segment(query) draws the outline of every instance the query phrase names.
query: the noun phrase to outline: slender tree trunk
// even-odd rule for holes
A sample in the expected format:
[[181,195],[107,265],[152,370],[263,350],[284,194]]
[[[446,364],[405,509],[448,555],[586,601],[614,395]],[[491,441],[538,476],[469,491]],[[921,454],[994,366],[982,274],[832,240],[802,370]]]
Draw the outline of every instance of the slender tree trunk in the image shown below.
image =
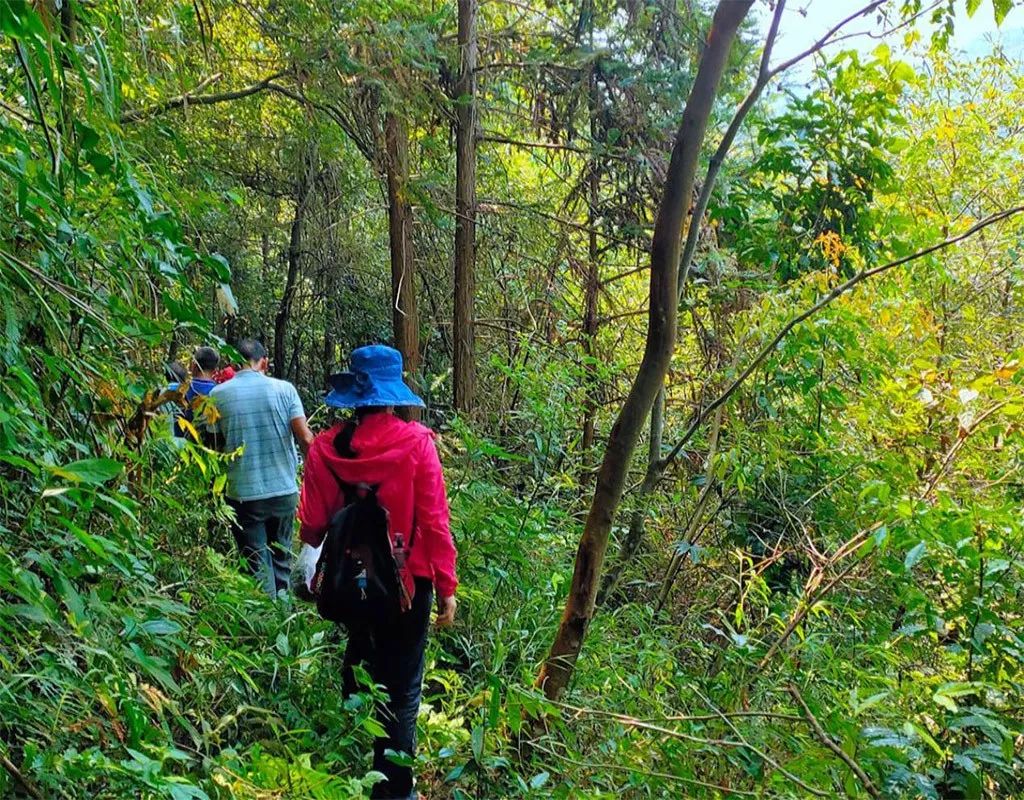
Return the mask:
[[[677,282],[680,301],[683,297],[703,218],[706,211],[717,176],[741,124],[773,76],[821,46],[820,44],[775,69],[770,68],[770,57],[787,0],[777,0],[767,36],[757,78],[753,87],[737,109],[710,161],[707,172],[690,215],[690,220],[680,262]],[[657,486],[665,468],[661,458],[661,447],[665,422],[664,408],[667,386],[663,385],[652,411],[649,436],[650,446],[647,471],[638,493],[638,504],[632,515],[629,530],[620,548],[619,557],[603,587],[598,603],[615,587],[625,567],[641,545],[645,531],[645,499]]]
[[323,386],[328,387],[329,379],[335,368],[336,339],[334,333],[338,318],[336,310],[336,300],[333,292],[336,286],[335,282],[330,280],[329,273],[325,284],[323,305],[325,321],[325,329],[322,356],[322,370]]
[[617,557],[608,570],[600,589],[596,603],[600,606],[615,592],[626,568],[640,549],[644,538],[647,506],[644,501],[647,495],[653,491],[661,476],[660,463],[665,405],[665,390],[664,385],[657,393],[651,412],[650,436],[648,446],[648,468],[637,494],[639,501],[631,513],[629,527],[621,543]]
[[387,186],[392,288],[392,314],[395,347],[402,353],[406,372],[414,384],[420,368],[419,325],[415,286],[415,266],[412,235],[413,215],[407,192],[409,170],[407,129],[404,120],[391,112],[385,117],[385,166]]
[[[596,338],[598,331],[598,307],[600,274],[597,232],[597,211],[600,187],[600,174],[596,151],[597,147],[599,102],[596,69],[596,64],[590,74],[589,103],[591,153],[588,165],[588,259],[584,298],[583,331],[583,344],[586,361],[584,366],[586,394],[584,402],[584,416],[582,430],[582,447],[584,462],[590,467],[590,453],[595,439],[597,399],[595,395],[597,389],[596,350]],[[591,26],[591,46],[593,45]]]
[[630,391],[610,434],[575,562],[574,573],[560,626],[537,681],[549,699],[559,699],[568,684],[593,614],[605,554],[614,517],[620,503],[631,458],[652,405],[667,372],[674,348],[678,310],[677,282],[683,227],[691,200],[698,161],[710,113],[736,32],[751,6],[753,0],[720,0],[676,137],[652,239],[648,333],[643,358]]
[[65,44],[69,45],[74,45],[75,41],[75,34],[74,13],[72,3],[76,0],[63,0],[60,6],[60,18],[62,37]]
[[456,217],[455,222],[453,348],[453,397],[455,410],[472,413],[475,403],[474,310],[475,278],[475,227],[476,205],[475,179],[476,167],[476,118],[475,75],[477,56],[476,21],[477,0],[458,0],[458,41],[461,57],[461,72],[455,89],[457,126],[456,139]]
[[289,244],[287,254],[287,268],[285,286],[274,323],[273,364],[273,373],[275,377],[284,378],[287,373],[286,356],[286,344],[287,330],[300,271],[303,223],[309,199],[312,193],[314,168],[311,164],[307,175],[302,180],[295,201],[295,210],[290,230]]

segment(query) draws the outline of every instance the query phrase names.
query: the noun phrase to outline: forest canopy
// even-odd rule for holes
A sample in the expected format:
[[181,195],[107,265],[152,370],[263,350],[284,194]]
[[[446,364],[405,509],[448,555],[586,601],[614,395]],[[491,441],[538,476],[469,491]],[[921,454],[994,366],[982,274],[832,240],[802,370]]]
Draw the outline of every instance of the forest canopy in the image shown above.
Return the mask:
[[[265,342],[273,375],[296,385],[315,431],[329,427],[328,380],[362,343],[395,345],[440,442],[460,558],[459,621],[429,640],[416,769],[424,798],[737,797],[1003,798],[1024,796],[1024,115],[1023,9],[1011,0],[864,1],[480,0],[0,0],[0,798],[367,798],[376,687],[345,700],[339,683],[343,635],[304,604],[269,601],[239,569],[224,495],[227,454],[194,441],[175,447],[167,411],[186,402],[167,370],[207,344],[235,363],[243,336]],[[956,33],[983,20],[993,36],[966,50]]]

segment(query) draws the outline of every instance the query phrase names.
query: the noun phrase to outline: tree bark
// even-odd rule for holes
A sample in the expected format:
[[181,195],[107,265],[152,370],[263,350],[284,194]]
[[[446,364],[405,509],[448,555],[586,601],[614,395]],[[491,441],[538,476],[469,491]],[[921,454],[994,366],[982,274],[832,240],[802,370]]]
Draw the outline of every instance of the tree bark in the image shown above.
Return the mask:
[[[405,371],[414,385],[420,367],[419,348],[419,326],[415,286],[415,266],[412,236],[413,216],[407,193],[409,170],[407,128],[403,119],[390,112],[385,117],[385,166],[387,186],[392,288],[392,307],[393,329],[395,347],[402,353]],[[417,414],[409,413],[410,418]]]
[[303,223],[309,199],[312,193],[313,179],[315,167],[311,164],[299,187],[295,201],[295,210],[290,230],[289,246],[287,253],[287,270],[284,290],[275,316],[274,327],[273,360],[273,375],[278,378],[284,378],[287,372],[286,357],[286,339],[292,304],[295,294],[300,270]]
[[457,125],[456,136],[456,204],[454,265],[453,364],[453,400],[455,411],[472,412],[475,404],[474,309],[475,283],[476,152],[477,116],[475,89],[476,85],[475,75],[477,56],[476,22],[477,0],[458,0],[458,41],[461,58],[461,71],[455,88]]
[[614,517],[620,503],[631,458],[655,398],[664,381],[674,349],[678,311],[677,281],[683,226],[691,200],[698,161],[710,113],[736,32],[751,6],[753,0],[720,0],[676,137],[655,225],[651,253],[648,333],[644,355],[630,391],[609,436],[575,562],[574,573],[559,629],[537,681],[549,699],[559,699],[568,684],[593,614],[605,554]]
[[[588,260],[584,295],[583,336],[585,383],[584,416],[582,428],[582,450],[584,462],[589,469],[592,463],[590,453],[595,440],[597,399],[596,340],[599,325],[598,308],[600,281],[598,236],[596,228],[600,186],[600,175],[597,154],[599,99],[595,64],[590,73],[589,102],[591,152],[588,164]],[[593,24],[591,11],[591,47],[593,47]]]

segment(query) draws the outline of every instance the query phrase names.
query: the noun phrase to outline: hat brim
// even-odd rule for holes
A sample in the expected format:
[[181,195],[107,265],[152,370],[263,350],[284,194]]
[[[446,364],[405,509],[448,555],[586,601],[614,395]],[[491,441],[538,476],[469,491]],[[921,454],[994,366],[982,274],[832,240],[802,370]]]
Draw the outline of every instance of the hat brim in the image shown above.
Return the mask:
[[388,406],[425,408],[425,403],[402,381],[388,381],[376,380],[363,392],[358,392],[355,385],[341,385],[333,379],[337,376],[331,376],[334,387],[325,398],[326,405],[338,408],[384,407]]

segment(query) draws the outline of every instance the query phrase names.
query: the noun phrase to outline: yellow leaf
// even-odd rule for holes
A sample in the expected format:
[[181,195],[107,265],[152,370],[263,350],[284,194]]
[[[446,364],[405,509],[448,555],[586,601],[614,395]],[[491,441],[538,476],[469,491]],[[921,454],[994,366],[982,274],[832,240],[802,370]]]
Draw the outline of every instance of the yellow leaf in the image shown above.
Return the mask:
[[191,436],[193,440],[198,441],[199,439],[199,435],[196,429],[191,422],[183,417],[177,417],[176,421],[181,430]]

